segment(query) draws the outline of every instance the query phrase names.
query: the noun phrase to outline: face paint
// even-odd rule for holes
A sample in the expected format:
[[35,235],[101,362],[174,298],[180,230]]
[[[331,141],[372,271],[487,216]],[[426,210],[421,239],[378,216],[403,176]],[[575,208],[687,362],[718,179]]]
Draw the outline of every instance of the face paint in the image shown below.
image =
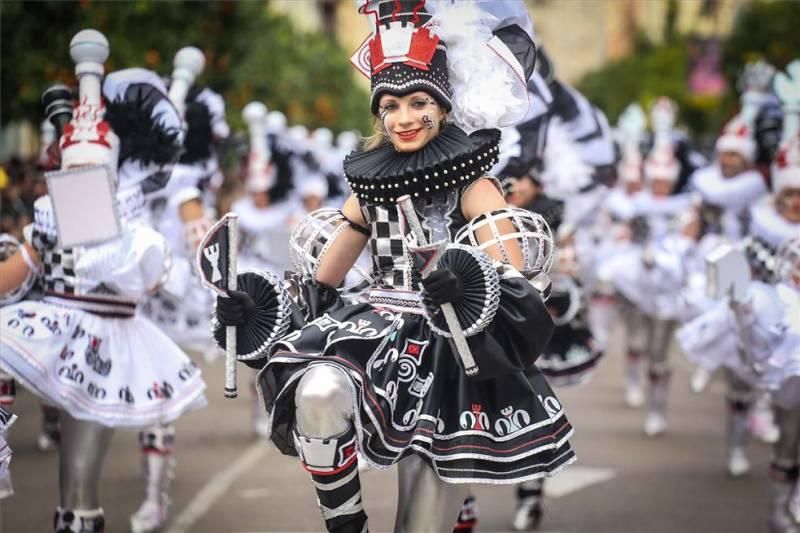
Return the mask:
[[422,117],[422,121],[427,129],[429,129],[429,130],[434,128],[434,122],[432,118],[428,115],[423,115]]

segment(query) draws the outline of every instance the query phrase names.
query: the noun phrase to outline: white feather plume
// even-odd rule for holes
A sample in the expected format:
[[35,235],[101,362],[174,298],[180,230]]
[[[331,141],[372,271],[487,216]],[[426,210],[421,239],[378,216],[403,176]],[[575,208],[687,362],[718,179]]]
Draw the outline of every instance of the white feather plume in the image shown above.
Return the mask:
[[582,161],[581,155],[576,146],[571,140],[560,120],[554,119],[549,123],[544,154],[544,170],[539,177],[546,195],[559,199],[564,199],[576,193],[591,182],[593,169]]
[[480,129],[513,126],[528,110],[527,90],[522,97],[514,93],[515,86],[521,83],[513,71],[486,43],[493,37],[492,29],[497,22],[497,18],[481,10],[474,1],[464,0],[436,9],[431,27],[447,46],[447,58],[449,75],[452,88],[452,118],[454,123],[469,133]]

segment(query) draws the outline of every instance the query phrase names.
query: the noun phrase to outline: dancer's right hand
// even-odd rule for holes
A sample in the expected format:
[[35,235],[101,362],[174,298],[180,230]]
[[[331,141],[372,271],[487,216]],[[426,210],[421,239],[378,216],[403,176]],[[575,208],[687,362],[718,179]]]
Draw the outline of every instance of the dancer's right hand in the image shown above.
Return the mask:
[[240,291],[228,291],[230,297],[217,297],[216,313],[219,323],[225,326],[241,326],[247,323],[256,310],[255,304],[251,298],[246,292]]

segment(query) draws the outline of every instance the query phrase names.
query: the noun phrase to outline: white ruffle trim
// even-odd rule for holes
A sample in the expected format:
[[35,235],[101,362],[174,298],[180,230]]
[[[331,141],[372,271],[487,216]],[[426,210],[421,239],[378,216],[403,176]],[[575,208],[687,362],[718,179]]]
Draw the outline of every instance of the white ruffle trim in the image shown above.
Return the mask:
[[140,428],[173,421],[185,412],[205,406],[204,383],[196,366],[170,339],[148,320],[139,316],[123,319],[104,318],[81,311],[38,302],[24,302],[0,309],[0,322],[4,331],[0,343],[0,367],[27,388],[45,400],[69,412],[71,416],[111,427]]

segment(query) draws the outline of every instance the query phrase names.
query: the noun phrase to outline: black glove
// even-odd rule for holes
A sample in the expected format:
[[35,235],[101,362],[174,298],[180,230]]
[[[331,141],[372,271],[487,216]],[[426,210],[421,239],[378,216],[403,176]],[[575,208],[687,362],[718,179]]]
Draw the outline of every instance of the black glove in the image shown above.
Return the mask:
[[217,304],[216,313],[219,323],[225,326],[241,326],[247,323],[256,310],[255,304],[251,298],[246,292],[240,291],[229,291],[230,297],[217,297]]
[[425,292],[424,297],[433,303],[440,306],[444,303],[455,303],[461,300],[461,295],[462,285],[459,278],[452,270],[445,268],[441,268],[430,273],[427,278],[420,280]]

